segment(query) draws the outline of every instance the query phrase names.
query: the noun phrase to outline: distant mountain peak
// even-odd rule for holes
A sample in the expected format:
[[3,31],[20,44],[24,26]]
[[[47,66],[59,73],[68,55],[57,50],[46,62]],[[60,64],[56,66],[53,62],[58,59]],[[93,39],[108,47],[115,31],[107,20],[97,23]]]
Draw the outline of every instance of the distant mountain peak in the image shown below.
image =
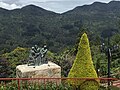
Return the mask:
[[108,3],[99,2],[97,1],[91,4],[92,5],[101,5],[106,4]]
[[57,14],[57,13],[50,11],[35,5],[31,4],[26,6],[25,6],[20,9],[21,11],[27,14],[32,15],[30,14],[35,15],[45,15],[46,16],[47,15],[51,16],[49,15],[53,15]]
[[1,7],[0,8],[0,13],[6,13],[10,11]]
[[97,2],[92,3],[92,4],[80,6],[75,7],[74,9],[64,13],[69,13],[73,11],[73,12],[77,12],[76,11],[81,13],[82,10],[82,12],[87,11],[96,11],[101,12],[99,11],[104,11],[104,12],[113,10],[114,11],[115,10],[116,12],[116,8],[119,13],[118,9],[120,9],[120,1],[110,1],[109,3]]
[[107,4],[113,5],[117,5],[120,4],[120,1],[111,1]]
[[26,6],[25,6],[20,9],[37,9],[46,10],[38,6],[31,4]]
[[30,4],[24,7],[39,7],[33,4]]
[[10,10],[0,7],[0,11],[8,11]]
[[78,6],[73,9],[73,10],[78,9],[85,8],[83,7],[95,6],[107,5],[107,3],[99,2],[97,1],[93,3],[88,5]]
[[113,0],[108,3],[120,3],[120,1],[114,0]]

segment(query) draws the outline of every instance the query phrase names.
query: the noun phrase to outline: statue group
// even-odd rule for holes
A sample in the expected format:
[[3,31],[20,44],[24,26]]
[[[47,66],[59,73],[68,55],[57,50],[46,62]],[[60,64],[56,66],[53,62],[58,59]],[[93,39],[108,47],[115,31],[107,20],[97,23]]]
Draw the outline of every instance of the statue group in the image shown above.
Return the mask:
[[31,48],[29,56],[28,66],[33,66],[31,65],[35,66],[39,66],[45,63],[45,62],[44,58],[47,52],[47,46],[45,45],[41,48],[39,48],[36,44],[35,46]]

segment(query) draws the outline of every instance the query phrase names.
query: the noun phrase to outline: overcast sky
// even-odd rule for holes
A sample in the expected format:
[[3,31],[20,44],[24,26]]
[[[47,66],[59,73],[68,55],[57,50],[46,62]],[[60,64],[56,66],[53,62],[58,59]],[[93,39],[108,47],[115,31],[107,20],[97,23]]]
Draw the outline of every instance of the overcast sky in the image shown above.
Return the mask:
[[[43,8],[49,10],[59,13],[61,13],[72,9],[76,7],[77,6],[81,6],[85,4],[90,4],[96,1],[107,3],[111,1],[112,0],[0,0],[0,7],[5,8],[11,10],[11,9],[20,8],[26,5],[33,4]],[[118,1],[120,0],[116,0]]]

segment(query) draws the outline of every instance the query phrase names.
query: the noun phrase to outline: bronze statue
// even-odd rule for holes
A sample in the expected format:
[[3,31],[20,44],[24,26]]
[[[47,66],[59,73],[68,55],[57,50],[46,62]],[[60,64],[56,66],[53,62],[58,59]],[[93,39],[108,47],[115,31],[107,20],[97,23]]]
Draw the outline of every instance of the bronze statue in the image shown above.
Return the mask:
[[42,46],[44,47],[40,49],[36,44],[35,46],[31,48],[29,57],[28,66],[32,66],[30,65],[35,66],[39,66],[45,63],[44,58],[47,52],[47,46],[46,45]]

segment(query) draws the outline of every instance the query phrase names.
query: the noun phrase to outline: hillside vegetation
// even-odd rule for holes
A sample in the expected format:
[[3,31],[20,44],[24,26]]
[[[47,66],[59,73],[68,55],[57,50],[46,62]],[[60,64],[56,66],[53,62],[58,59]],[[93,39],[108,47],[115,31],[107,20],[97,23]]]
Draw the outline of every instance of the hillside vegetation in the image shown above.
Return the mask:
[[[45,43],[50,47],[48,48],[54,52],[60,52],[60,50],[65,48],[66,47],[70,47],[74,45],[78,36],[78,33],[82,33],[81,28],[83,27],[87,28],[86,32],[89,32],[90,41],[94,43],[100,44],[100,40],[102,32],[107,29],[113,29],[117,32],[115,33],[119,33],[119,29],[120,7],[120,1],[112,1],[108,3],[104,3],[96,2],[90,5],[79,6],[67,12],[61,14],[55,13],[33,5],[29,5],[24,7],[20,9],[8,10],[1,8],[0,9],[0,52],[3,53],[8,52],[14,49],[18,46],[26,47],[30,47],[35,44],[37,44],[41,46]],[[97,38],[98,40],[95,39]]]
[[[36,44],[41,47],[43,44],[47,44],[49,52],[48,59],[54,62],[62,67],[62,76],[67,76],[70,69],[72,65],[78,49],[77,50],[78,46],[81,35],[85,32],[86,32],[90,41],[91,52],[93,59],[93,63],[97,72],[100,76],[105,76],[106,78],[107,72],[107,58],[106,53],[101,53],[100,49],[100,45],[104,42],[106,46],[107,44],[107,38],[110,37],[110,46],[116,45],[117,44],[120,46],[120,1],[112,1],[108,3],[95,2],[91,5],[87,5],[79,6],[67,12],[61,14],[45,10],[45,9],[38,7],[34,5],[29,5],[24,7],[20,9],[8,10],[1,8],[0,9],[0,62],[0,68],[3,68],[1,72],[4,72],[4,73],[1,73],[0,77],[15,77],[15,69],[16,65],[22,64],[27,61],[26,60],[28,57],[29,52],[28,48],[30,48]],[[120,47],[116,52],[112,52],[111,65],[111,69],[112,77],[115,77],[120,78],[119,74],[120,70]],[[19,47],[23,47],[23,49],[21,48],[16,48]],[[8,66],[8,68],[4,67]],[[97,71],[100,70],[100,72]],[[23,51],[20,50],[22,49]],[[5,73],[6,70],[7,72]]]

